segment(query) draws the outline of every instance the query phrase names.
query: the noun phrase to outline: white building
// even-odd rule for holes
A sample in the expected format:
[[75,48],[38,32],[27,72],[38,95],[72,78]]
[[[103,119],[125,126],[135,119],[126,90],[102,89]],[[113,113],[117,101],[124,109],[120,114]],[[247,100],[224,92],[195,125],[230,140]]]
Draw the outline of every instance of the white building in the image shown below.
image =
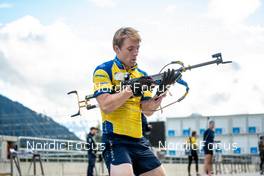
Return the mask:
[[184,156],[184,151],[177,147],[181,144],[185,142],[191,134],[192,131],[196,130],[199,137],[199,143],[202,141],[204,132],[207,128],[208,120],[215,120],[215,141],[219,141],[222,154],[258,154],[258,143],[259,137],[264,131],[264,114],[244,114],[221,116],[203,116],[194,114],[188,117],[168,117],[166,121],[166,134],[167,154],[170,156]]

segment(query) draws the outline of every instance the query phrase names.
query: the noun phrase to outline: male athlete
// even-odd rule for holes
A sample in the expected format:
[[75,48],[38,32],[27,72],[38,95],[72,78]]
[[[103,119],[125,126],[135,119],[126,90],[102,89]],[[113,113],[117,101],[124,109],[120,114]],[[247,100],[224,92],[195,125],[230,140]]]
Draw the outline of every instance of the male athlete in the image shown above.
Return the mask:
[[[141,113],[147,116],[152,115],[155,109],[159,107],[164,96],[156,96],[152,98],[151,90],[143,91],[141,86],[136,82],[132,82],[121,90],[117,89],[123,79],[129,75],[131,79],[148,75],[145,72],[138,68],[137,62],[137,58],[140,46],[141,39],[138,31],[130,27],[127,27],[118,29],[113,38],[113,49],[116,54],[115,58],[100,65],[95,69],[93,77],[94,89],[94,95],[99,104],[103,122],[103,134],[102,139],[105,144],[105,149],[103,152],[104,159],[111,176],[132,176],[136,175],[149,176],[164,176],[165,172],[159,160],[156,158],[143,139]],[[168,71],[163,77],[162,82],[162,86],[166,86],[176,81],[175,74],[172,74]]]

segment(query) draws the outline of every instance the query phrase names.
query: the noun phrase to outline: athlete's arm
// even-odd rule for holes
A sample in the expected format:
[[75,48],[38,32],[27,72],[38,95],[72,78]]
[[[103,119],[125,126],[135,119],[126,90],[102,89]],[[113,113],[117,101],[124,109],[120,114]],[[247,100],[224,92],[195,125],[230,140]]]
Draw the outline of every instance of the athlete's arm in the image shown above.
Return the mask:
[[162,101],[163,97],[165,97],[165,95],[157,97],[155,97],[151,98],[150,100],[142,101],[141,104],[142,109],[143,113],[147,116],[151,116],[154,112],[154,110],[156,110],[160,105]]
[[112,94],[107,93],[99,95],[96,99],[99,104],[100,109],[105,113],[107,114],[112,112],[121,106],[132,96],[133,96],[133,93],[129,85],[126,89],[123,90],[118,93]]

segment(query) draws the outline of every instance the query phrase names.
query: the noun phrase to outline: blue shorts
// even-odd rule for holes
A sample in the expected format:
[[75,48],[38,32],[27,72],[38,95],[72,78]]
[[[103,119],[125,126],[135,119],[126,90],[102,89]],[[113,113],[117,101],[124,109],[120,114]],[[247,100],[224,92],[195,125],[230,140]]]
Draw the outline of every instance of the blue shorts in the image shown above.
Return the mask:
[[204,149],[203,147],[204,151],[204,154],[207,155],[208,154],[213,155],[213,147],[212,149],[213,146],[209,144],[205,144]]
[[103,156],[107,167],[110,174],[110,165],[118,165],[126,163],[128,163],[132,165],[133,169],[135,175],[139,175],[154,169],[160,166],[161,164],[160,162],[153,153],[150,149],[150,148],[146,139],[142,138],[138,139],[120,135],[112,134],[114,135],[103,135],[102,139],[105,144],[105,149],[103,152]]

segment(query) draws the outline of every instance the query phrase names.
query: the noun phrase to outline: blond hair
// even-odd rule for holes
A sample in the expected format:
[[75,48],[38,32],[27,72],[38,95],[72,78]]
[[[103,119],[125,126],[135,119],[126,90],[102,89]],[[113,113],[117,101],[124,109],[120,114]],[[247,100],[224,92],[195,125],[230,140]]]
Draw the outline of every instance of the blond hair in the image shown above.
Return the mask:
[[120,48],[122,47],[124,40],[128,38],[135,41],[141,42],[141,38],[138,32],[138,31],[131,27],[123,27],[125,28],[121,28],[117,30],[113,38],[113,49],[116,45],[117,46]]

